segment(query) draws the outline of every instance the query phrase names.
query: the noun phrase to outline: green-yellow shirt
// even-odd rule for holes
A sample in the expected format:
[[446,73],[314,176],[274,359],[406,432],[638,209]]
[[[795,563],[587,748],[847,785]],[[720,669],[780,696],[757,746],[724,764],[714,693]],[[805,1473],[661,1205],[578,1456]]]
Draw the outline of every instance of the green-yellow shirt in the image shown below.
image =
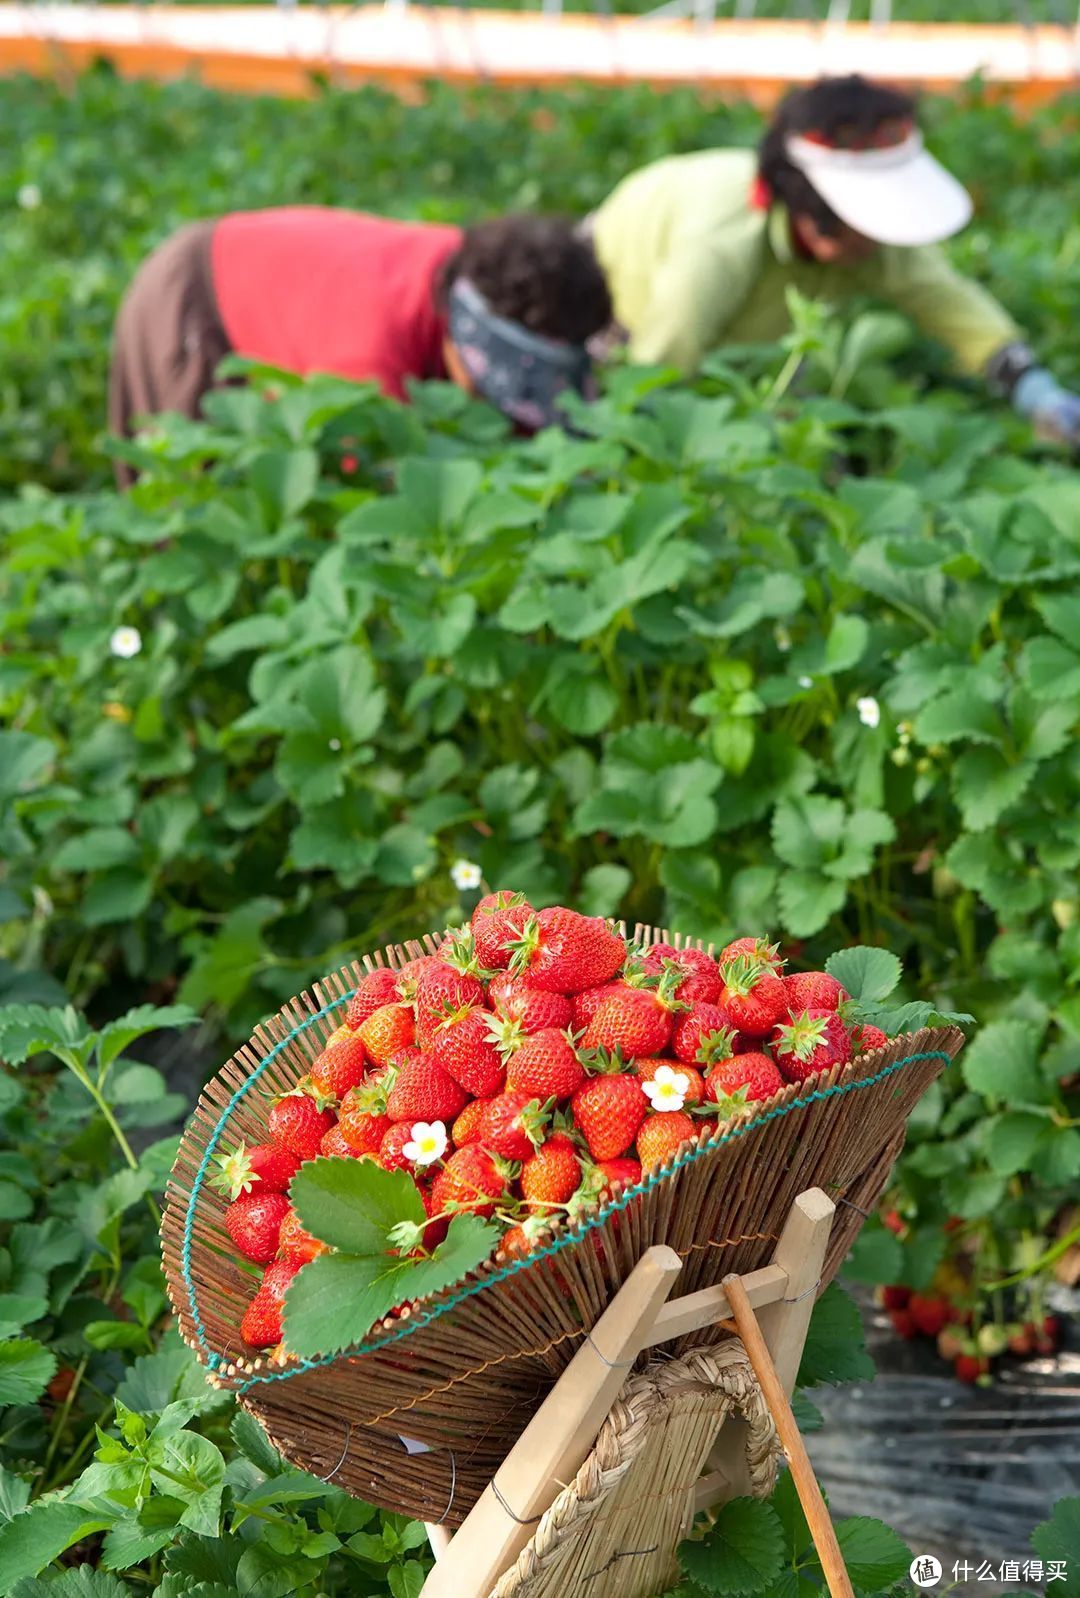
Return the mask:
[[938,247],[883,247],[859,265],[819,264],[796,255],[791,248],[786,213],[780,206],[766,212],[750,202],[757,164],[753,150],[708,150],[664,159],[635,172],[621,182],[594,215],[594,242],[611,288],[617,319],[629,333],[631,357],[644,363],[672,364],[692,372],[706,352],[722,344],[773,341],[789,328],[785,290],[790,283],[804,295],[837,303],[858,294],[887,301],[947,348],[963,373],[977,375],[994,352],[1022,335],[1008,314],[983,288],[954,271]]

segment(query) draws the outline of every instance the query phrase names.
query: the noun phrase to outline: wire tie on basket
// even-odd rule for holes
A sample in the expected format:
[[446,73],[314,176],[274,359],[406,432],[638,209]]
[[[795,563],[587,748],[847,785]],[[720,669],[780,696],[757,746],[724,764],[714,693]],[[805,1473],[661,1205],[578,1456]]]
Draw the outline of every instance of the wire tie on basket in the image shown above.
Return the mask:
[[660,1545],[654,1545],[649,1548],[638,1550],[630,1550],[618,1551],[612,1555],[604,1566],[593,1572],[582,1577],[583,1583],[589,1583],[603,1575],[620,1559],[639,1557],[646,1557],[658,1551]]
[[836,1195],[836,1202],[851,1208],[864,1218],[868,1220],[871,1216],[871,1212],[857,1205],[852,1201],[840,1195]]
[[451,1481],[449,1498],[442,1515],[434,1524],[440,1526],[444,1524],[452,1509],[456,1494],[456,1454],[452,1449],[450,1453],[451,1463]]
[[346,1420],[346,1427],[345,1440],[341,1455],[332,1469],[324,1476],[315,1478],[321,1481],[329,1482],[341,1468],[345,1461],[350,1446],[352,1425],[351,1420]]
[[493,1493],[498,1503],[511,1519],[518,1525],[525,1526],[537,1524],[543,1518],[542,1514],[524,1518],[518,1516],[510,1507],[499,1488],[497,1481],[493,1478],[490,1484]]
[[784,1297],[780,1302],[787,1304],[796,1304],[800,1302],[817,1291],[821,1284],[821,1277],[818,1280],[800,1294],[792,1298]]
[[587,1333],[584,1339],[604,1365],[610,1369],[630,1369],[636,1363],[634,1359],[619,1361],[612,1361],[606,1358],[593,1341],[591,1334]]

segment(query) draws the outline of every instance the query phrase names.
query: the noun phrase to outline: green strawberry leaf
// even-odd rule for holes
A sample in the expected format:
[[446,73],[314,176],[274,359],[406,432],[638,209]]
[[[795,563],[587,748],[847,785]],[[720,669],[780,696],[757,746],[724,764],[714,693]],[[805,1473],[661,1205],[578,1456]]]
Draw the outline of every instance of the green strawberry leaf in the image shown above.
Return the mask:
[[33,1404],[41,1395],[58,1368],[55,1355],[41,1343],[31,1338],[0,1340],[0,1406]]
[[873,1379],[875,1369],[873,1361],[865,1351],[861,1319],[854,1301],[835,1283],[828,1287],[814,1307],[797,1378],[798,1387]]
[[880,1002],[889,996],[900,981],[902,966],[896,955],[887,950],[863,945],[859,945],[840,950],[830,956],[825,963],[825,970],[843,985],[853,1000],[869,1003]]
[[1035,1551],[1048,1565],[1052,1562],[1063,1569],[1065,1578],[1058,1590],[1056,1585],[1057,1577],[1052,1578],[1055,1582],[1055,1591],[1060,1591],[1062,1598],[1076,1598],[1080,1593],[1080,1495],[1060,1499],[1048,1520],[1036,1526],[1031,1535],[1031,1544]]
[[879,1520],[858,1516],[839,1521],[836,1525],[837,1538],[852,1582],[855,1587],[869,1593],[885,1592],[906,1575],[912,1560],[912,1552],[896,1532]]
[[926,1001],[912,1001],[899,1006],[887,1007],[870,1004],[854,1004],[845,1007],[845,1019],[849,1022],[877,1026],[891,1038],[916,1032],[924,1028],[973,1025],[975,1018],[970,1013],[941,1011]]
[[291,1183],[290,1196],[303,1226],[321,1240],[342,1251],[357,1256],[383,1256],[387,1253],[389,1232],[400,1222],[423,1223],[426,1214],[415,1183],[405,1170],[387,1171],[370,1160],[322,1157],[304,1164]]
[[982,1028],[965,1053],[962,1064],[963,1078],[969,1088],[985,1097],[1002,1101],[1010,1106],[1026,1103],[1040,1103],[1050,1095],[1050,1089],[1043,1079],[1038,1067],[1039,1030],[1033,1024],[1011,1019],[1001,1019],[990,1022]]
[[681,1566],[694,1583],[706,1593],[721,1595],[750,1595],[768,1592],[784,1564],[784,1538],[779,1518],[769,1504],[755,1499],[736,1498],[724,1505],[705,1540],[683,1542],[677,1551]]

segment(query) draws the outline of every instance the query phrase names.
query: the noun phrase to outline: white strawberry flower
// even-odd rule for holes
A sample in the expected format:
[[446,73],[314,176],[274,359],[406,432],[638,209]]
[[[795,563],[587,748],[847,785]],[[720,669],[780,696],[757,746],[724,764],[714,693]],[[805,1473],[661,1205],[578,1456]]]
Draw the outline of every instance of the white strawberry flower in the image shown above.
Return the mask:
[[449,1140],[446,1128],[441,1120],[434,1123],[415,1123],[411,1129],[411,1140],[404,1145],[402,1152],[407,1159],[419,1166],[427,1166],[441,1158],[447,1149]]
[[35,210],[40,207],[42,200],[41,189],[35,184],[29,183],[21,186],[17,193],[17,202],[21,209],[28,210]]
[[800,675],[797,680],[799,687],[805,690],[810,690],[813,686],[813,679],[807,675]]
[[689,1075],[664,1064],[658,1068],[653,1079],[642,1083],[642,1088],[655,1111],[677,1111],[683,1108],[690,1086]]
[[470,891],[479,887],[482,881],[482,872],[480,867],[475,863],[464,858],[460,858],[453,863],[450,873],[453,884],[461,892]]
[[879,703],[875,697],[866,696],[858,699],[856,703],[856,707],[860,723],[869,728],[874,729],[879,726],[881,713]]
[[141,635],[137,628],[127,625],[116,627],[110,638],[110,651],[113,656],[123,659],[128,659],[133,657],[141,651],[142,643]]

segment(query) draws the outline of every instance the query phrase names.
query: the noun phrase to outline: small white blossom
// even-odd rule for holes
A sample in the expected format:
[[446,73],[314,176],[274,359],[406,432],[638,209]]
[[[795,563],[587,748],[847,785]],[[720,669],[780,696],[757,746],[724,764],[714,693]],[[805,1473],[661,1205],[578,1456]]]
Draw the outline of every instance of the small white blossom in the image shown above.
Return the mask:
[[782,652],[786,652],[790,651],[792,644],[791,636],[787,629],[781,624],[777,624],[774,630],[774,640],[778,649]]
[[329,741],[329,747],[332,751],[336,752],[340,751],[342,746],[339,738],[331,738]]
[[35,210],[40,207],[42,199],[40,188],[35,184],[25,184],[20,187],[17,194],[17,200],[20,207],[25,210]]
[[683,1108],[687,1094],[690,1088],[690,1078],[686,1073],[678,1071],[667,1065],[659,1066],[653,1079],[642,1083],[642,1089],[649,1099],[653,1109],[657,1111],[677,1111]]
[[448,1136],[445,1125],[441,1120],[434,1123],[415,1123],[411,1130],[411,1140],[404,1145],[403,1152],[405,1158],[420,1166],[427,1166],[441,1158],[448,1147]]
[[482,872],[480,867],[472,861],[461,858],[453,863],[450,873],[454,886],[461,892],[473,890],[480,886],[482,879]]
[[877,728],[880,722],[880,706],[875,697],[860,697],[856,703],[856,707],[860,722],[865,726],[872,729]]
[[813,681],[811,677],[806,675],[803,675],[798,678],[798,686],[803,689],[807,690],[813,688]]
[[141,635],[137,628],[126,625],[115,628],[110,639],[110,651],[113,656],[123,659],[132,658],[140,652],[142,647],[142,640]]

